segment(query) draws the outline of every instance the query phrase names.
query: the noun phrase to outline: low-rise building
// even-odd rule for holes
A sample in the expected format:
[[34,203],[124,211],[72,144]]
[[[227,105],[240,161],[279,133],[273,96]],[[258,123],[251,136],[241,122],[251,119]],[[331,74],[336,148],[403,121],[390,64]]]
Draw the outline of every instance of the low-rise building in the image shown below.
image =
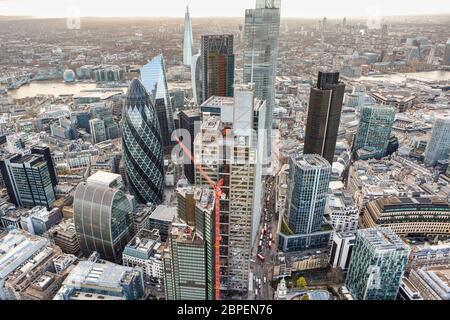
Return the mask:
[[354,206],[354,202],[352,196],[348,191],[337,190],[333,192],[333,194],[329,195],[326,209],[326,213],[330,216],[332,225],[337,233],[344,232],[353,231],[357,229],[358,225],[358,219],[359,215],[356,206]]
[[74,223],[72,218],[67,220],[65,220],[54,227],[46,234],[49,239],[53,241],[56,245],[60,247],[63,252],[67,254],[71,254],[77,256],[80,254],[80,247],[76,232]]
[[150,230],[154,229],[158,229],[160,233],[161,239],[164,243],[168,236],[170,226],[174,220],[176,216],[177,212],[177,207],[170,207],[163,205],[158,205],[151,214],[149,218],[149,226]]
[[137,234],[125,247],[122,256],[123,265],[129,267],[133,267],[137,266],[143,268],[144,277],[156,279],[160,282],[163,278],[163,271],[162,260],[163,246],[161,246],[161,238],[157,229],[149,230],[142,229]]
[[412,270],[409,277],[410,281],[413,283],[420,293],[424,300],[450,300],[450,268],[447,264],[442,266],[436,266],[426,267],[420,268],[416,270]]
[[42,237],[32,235],[22,230],[14,229],[1,235],[0,242],[0,300],[19,300],[24,299],[23,292],[38,278],[48,271],[53,271],[53,259],[61,254],[61,250],[56,246],[51,245],[49,241]]
[[98,256],[94,254],[86,261],[81,261],[72,270],[64,282],[61,288],[55,296],[53,300],[136,300],[143,297],[144,293],[144,288],[143,271],[139,268],[126,267],[98,259]]
[[400,235],[446,236],[450,236],[450,206],[444,199],[436,198],[418,198],[387,197],[377,199],[368,203],[363,213],[363,225],[368,228],[376,226],[389,227],[395,232]]

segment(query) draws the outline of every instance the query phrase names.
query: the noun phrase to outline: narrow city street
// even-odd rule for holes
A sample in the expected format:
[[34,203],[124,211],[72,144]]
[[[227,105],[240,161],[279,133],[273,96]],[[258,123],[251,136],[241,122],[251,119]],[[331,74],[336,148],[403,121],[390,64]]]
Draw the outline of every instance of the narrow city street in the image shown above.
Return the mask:
[[253,276],[253,291],[249,294],[249,298],[260,300],[269,300],[273,298],[273,290],[270,285],[270,282],[272,278],[274,263],[275,261],[276,249],[274,241],[275,239],[277,222],[275,219],[275,207],[274,178],[270,175],[266,180],[264,188],[264,206],[259,229],[253,250],[252,268]]

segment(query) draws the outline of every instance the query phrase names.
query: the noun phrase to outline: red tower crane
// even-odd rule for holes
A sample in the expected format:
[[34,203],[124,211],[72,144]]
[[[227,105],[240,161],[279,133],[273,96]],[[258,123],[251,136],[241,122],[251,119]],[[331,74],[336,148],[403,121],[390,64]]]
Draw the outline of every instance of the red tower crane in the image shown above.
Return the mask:
[[215,299],[218,300],[220,299],[220,239],[221,241],[220,232],[220,199],[223,193],[222,190],[223,182],[223,178],[216,184],[209,176],[204,170],[194,159],[190,150],[177,138],[174,138],[178,144],[182,149],[185,155],[189,157],[192,162],[201,173],[210,185],[214,191],[215,195],[215,259]]

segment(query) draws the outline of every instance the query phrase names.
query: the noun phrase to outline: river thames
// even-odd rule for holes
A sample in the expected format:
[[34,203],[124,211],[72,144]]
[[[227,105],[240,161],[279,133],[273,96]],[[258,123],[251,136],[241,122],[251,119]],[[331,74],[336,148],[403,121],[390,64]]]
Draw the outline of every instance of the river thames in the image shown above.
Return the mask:
[[[61,81],[34,81],[17,89],[8,91],[9,95],[14,99],[20,99],[28,97],[33,97],[39,94],[51,94],[56,96],[61,95],[76,95],[85,91],[98,90],[106,91],[111,90],[115,91],[120,90],[126,91],[126,88],[97,88],[96,83],[81,82],[71,83],[65,83]],[[428,72],[406,73],[379,75],[381,76],[373,76],[352,78],[352,80],[386,81],[396,82],[400,83],[405,81],[405,76],[409,79],[421,80],[425,82],[444,81],[450,81],[450,71],[432,71]],[[169,87],[176,87],[176,85],[172,86],[169,83]]]

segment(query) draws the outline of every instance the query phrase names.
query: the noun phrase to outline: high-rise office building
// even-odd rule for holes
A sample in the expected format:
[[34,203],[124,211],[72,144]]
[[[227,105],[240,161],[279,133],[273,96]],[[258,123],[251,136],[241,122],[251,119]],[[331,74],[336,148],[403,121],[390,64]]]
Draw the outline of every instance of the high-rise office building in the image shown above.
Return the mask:
[[317,154],[322,156],[332,164],[333,163],[335,150],[341,115],[345,88],[345,84],[339,81],[339,72],[319,72],[318,78],[317,87],[311,88],[305,136],[304,154]]
[[90,130],[92,137],[92,143],[95,144],[105,141],[107,138],[105,126],[105,124],[103,120],[97,118],[89,121],[90,126]]
[[190,17],[189,8],[187,5],[186,10],[184,24],[184,28],[183,49],[183,64],[186,66],[190,67],[191,65],[191,61],[193,53],[193,40],[192,27]]
[[128,183],[132,192],[140,203],[146,204],[148,203],[159,204],[163,201],[164,191],[164,171],[163,148],[161,138],[160,127],[155,108],[152,103],[149,95],[143,85],[138,79],[134,79],[131,83],[127,94],[126,103],[122,121],[123,146],[125,163]]
[[74,197],[74,222],[81,251],[84,256],[90,256],[93,252],[98,252],[101,258],[113,262],[120,262],[122,251],[130,239],[132,226],[130,201],[124,192],[120,188],[121,184],[121,176],[114,174],[99,171],[77,186]]
[[106,138],[108,140],[118,139],[120,136],[119,130],[119,126],[112,116],[107,116],[102,119],[104,123],[105,128]]
[[285,217],[282,218],[281,227],[279,231],[279,246],[282,251],[299,251],[312,248],[319,248],[325,246],[329,243],[330,238],[333,228],[328,224],[323,224],[323,218],[324,216],[331,173],[331,165],[320,155],[293,155],[290,159],[290,167],[288,200],[286,204],[286,210]]
[[[185,134],[189,133],[188,139],[190,139],[188,144],[183,140],[185,145],[190,148],[192,154],[194,150],[194,143],[195,133],[198,132],[199,128],[201,124],[201,116],[200,112],[193,110],[180,111],[179,115],[180,129],[185,130]],[[194,165],[189,158],[185,158],[184,169],[184,174],[185,176],[191,184],[195,184],[194,172],[195,174]]]
[[51,153],[50,149],[48,146],[42,145],[33,145],[31,149],[31,153],[37,155],[42,155],[47,164],[47,166],[49,170],[51,180],[54,187],[58,184],[58,180],[56,171],[53,159]]
[[431,137],[427,145],[425,152],[425,157],[424,161],[426,165],[432,166],[436,164],[437,161],[449,159],[450,153],[450,117],[449,116],[445,117],[437,117],[434,124],[432,132]]
[[265,127],[267,131],[265,156],[270,158],[271,152],[271,144],[273,112],[275,101],[275,81],[277,70],[278,48],[278,44],[280,29],[280,0],[256,0],[256,9],[248,9],[245,13],[244,42],[244,83],[254,83],[256,96],[261,99],[266,101],[266,106]]
[[444,54],[442,62],[443,65],[450,65],[450,37],[446,43]]
[[147,64],[142,67],[140,71],[141,75],[141,80],[144,86],[151,97],[155,107],[160,125],[162,142],[164,147],[167,147],[172,145],[171,135],[175,128],[174,126],[173,111],[166,78],[166,70],[164,58],[162,54],[160,54],[154,58]]
[[48,164],[43,154],[32,154],[24,156],[17,154],[10,155],[0,161],[0,171],[9,196],[10,201],[17,206],[30,207],[41,206],[50,207],[56,199],[56,196]]
[[396,109],[391,106],[369,105],[367,106],[363,106],[361,110],[361,116],[354,144],[353,150],[358,159],[379,158],[383,157],[386,155],[393,124],[395,119]]
[[201,39],[201,62],[203,71],[202,82],[202,103],[212,96],[233,97],[234,76],[235,58],[233,46],[234,44],[233,35],[204,35]]
[[192,57],[191,74],[192,88],[194,101],[196,105],[200,105],[202,100],[202,75],[203,77],[202,63],[201,54],[199,53]]
[[358,230],[354,247],[352,253],[346,281],[346,285],[354,299],[361,300],[393,300],[396,298],[405,269],[408,262],[410,250],[409,246],[402,241],[390,228],[378,228],[362,229]]
[[75,111],[77,112],[72,112],[70,116],[71,117],[71,121],[76,125],[76,127],[80,129],[81,128],[85,129],[87,133],[90,133],[90,129],[89,122],[90,119],[89,112],[85,111]]
[[[252,86],[237,86],[234,93],[234,97],[210,97],[202,106],[202,110],[212,110],[217,115],[213,116],[204,114],[201,128],[194,141],[194,157],[204,170],[211,178],[216,183],[223,179],[222,191],[224,195],[220,201],[221,216],[220,225],[221,234],[220,251],[220,262],[221,288],[230,292],[244,292],[248,290],[248,282],[252,245],[255,241],[261,215],[262,193],[262,162],[258,160],[262,157],[260,144],[263,139],[264,129],[259,132],[253,131],[255,119],[259,122],[265,115],[265,102],[254,97],[254,92]],[[209,185],[202,173],[196,167],[195,174],[195,185],[200,186]]]
[[[177,200],[177,215],[181,221],[186,223],[189,227],[181,225],[181,229],[176,225],[171,231],[169,238],[170,245],[166,251],[171,257],[166,256],[165,263],[170,262],[173,268],[171,275],[166,272],[166,279],[173,285],[168,291],[168,298],[175,299],[185,299],[189,298],[210,300],[215,298],[216,263],[215,234],[215,196],[214,191],[207,187],[179,187],[176,192]],[[186,269],[188,265],[189,261],[179,261],[180,250],[184,251],[198,252],[198,261],[204,261],[204,266],[201,270],[197,271]],[[202,283],[201,288],[192,291],[193,296],[186,296],[186,294],[190,294],[188,288],[191,285],[186,281],[181,281],[181,279],[185,279],[194,278],[194,273],[198,273],[195,277]],[[184,240],[192,238],[194,242],[203,243],[203,250],[196,251],[196,245],[190,246]],[[192,233],[190,227],[193,227],[194,233]],[[174,279],[179,277],[180,281]]]
[[165,290],[167,300],[212,300],[214,291],[211,273],[212,269],[205,267],[208,265],[207,256],[207,247],[205,241],[196,232],[192,227],[181,224],[173,225],[169,235],[168,244],[163,256],[163,266]]

